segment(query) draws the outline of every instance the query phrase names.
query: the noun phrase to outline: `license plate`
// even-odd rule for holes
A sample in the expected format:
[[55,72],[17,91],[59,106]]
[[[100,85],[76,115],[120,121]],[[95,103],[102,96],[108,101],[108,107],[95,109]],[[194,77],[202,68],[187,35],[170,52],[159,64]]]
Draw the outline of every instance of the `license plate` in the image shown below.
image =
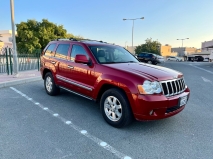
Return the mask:
[[187,102],[187,96],[182,96],[184,97],[180,97],[179,102],[180,100],[179,105],[180,107],[186,104]]

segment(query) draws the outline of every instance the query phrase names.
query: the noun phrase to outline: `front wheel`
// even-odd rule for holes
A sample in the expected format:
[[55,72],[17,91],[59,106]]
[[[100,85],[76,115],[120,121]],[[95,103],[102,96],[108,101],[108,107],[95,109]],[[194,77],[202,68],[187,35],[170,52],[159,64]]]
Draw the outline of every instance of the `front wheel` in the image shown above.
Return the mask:
[[116,88],[112,88],[104,92],[101,98],[100,102],[100,106],[102,115],[106,122],[114,127],[118,127],[117,128],[125,126],[131,123],[133,119],[133,117],[131,109],[128,101],[126,96],[124,92]]
[[60,90],[61,89],[57,87],[54,81],[52,74],[49,72],[47,73],[46,74],[44,79],[44,83],[45,89],[47,93],[48,94],[52,96],[59,94]]

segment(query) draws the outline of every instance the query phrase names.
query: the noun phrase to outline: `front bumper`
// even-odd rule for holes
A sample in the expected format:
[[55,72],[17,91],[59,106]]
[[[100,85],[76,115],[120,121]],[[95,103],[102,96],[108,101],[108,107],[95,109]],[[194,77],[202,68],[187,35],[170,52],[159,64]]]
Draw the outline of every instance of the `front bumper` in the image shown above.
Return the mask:
[[138,95],[137,99],[135,100],[136,104],[135,110],[134,112],[134,116],[136,119],[137,120],[156,120],[170,117],[182,111],[185,107],[185,105],[181,106],[179,106],[179,101],[180,97],[186,96],[188,97],[187,100],[189,99],[190,91],[188,88],[182,93],[174,96],[168,97],[163,96],[165,95]]

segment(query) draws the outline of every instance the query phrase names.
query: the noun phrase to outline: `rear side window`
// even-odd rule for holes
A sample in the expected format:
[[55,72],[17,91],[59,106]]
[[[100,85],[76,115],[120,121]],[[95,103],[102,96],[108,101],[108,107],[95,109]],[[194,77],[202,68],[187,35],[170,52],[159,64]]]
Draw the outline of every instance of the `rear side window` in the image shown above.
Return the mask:
[[56,44],[50,44],[45,52],[45,55],[49,56],[53,56],[53,52],[55,48]]
[[69,49],[70,45],[71,44],[59,44],[56,50],[55,57],[65,59],[67,59]]

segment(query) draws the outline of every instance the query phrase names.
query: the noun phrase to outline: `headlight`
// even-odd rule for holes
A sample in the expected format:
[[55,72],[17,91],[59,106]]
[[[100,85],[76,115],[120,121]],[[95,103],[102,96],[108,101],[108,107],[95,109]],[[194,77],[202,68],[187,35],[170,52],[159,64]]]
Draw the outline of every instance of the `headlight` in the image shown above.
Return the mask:
[[145,80],[143,84],[144,85],[138,85],[138,89],[141,95],[142,94],[148,94],[161,93],[162,90],[161,89],[159,82],[155,81],[153,82]]

